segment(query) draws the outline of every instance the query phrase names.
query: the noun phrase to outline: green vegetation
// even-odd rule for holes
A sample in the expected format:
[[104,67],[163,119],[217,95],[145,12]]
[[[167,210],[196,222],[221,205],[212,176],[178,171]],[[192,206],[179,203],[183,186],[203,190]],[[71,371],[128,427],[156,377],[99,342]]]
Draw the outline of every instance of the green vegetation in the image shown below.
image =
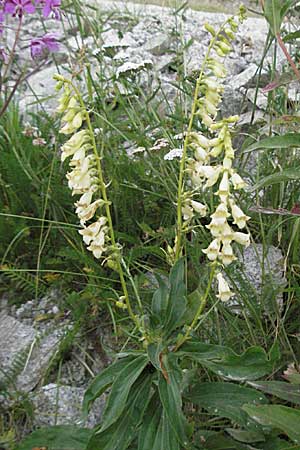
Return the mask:
[[[140,81],[146,72],[138,69],[118,74],[116,66],[108,73],[106,55],[101,51],[91,54],[87,49],[81,52],[76,72],[71,66],[69,76],[56,75],[59,113],[30,114],[30,126],[26,125],[13,100],[0,119],[0,243],[2,292],[10,292],[10,302],[24,303],[33,297],[37,299],[51,287],[59,288],[65,298],[63,306],[70,311],[74,327],[49,370],[59,366],[76,336],[89,335],[100,323],[105,323],[116,341],[110,352],[112,363],[93,377],[84,397],[82,426],[58,426],[32,431],[32,406],[29,398],[17,392],[12,395],[5,382],[0,387],[1,395],[11,401],[0,420],[0,448],[15,450],[32,450],[36,448],[51,450],[243,450],[300,449],[299,362],[300,253],[299,104],[288,99],[290,81],[300,79],[297,62],[299,31],[294,33],[286,26],[297,6],[295,1],[265,0],[263,13],[270,29],[264,46],[286,51],[286,61],[281,75],[276,72],[276,50],[271,64],[262,59],[258,67],[268,69],[268,85],[262,82],[260,70],[257,77],[256,94],[263,87],[268,96],[266,119],[240,127],[237,116],[221,117],[218,110],[223,94],[224,60],[234,42],[238,19],[228,18],[218,31],[206,24],[211,40],[199,74],[186,75],[184,68],[184,43],[177,28],[176,84],[182,94],[172,103],[160,84],[153,93],[151,79],[143,90]],[[65,7],[71,22],[76,24],[84,39],[88,34],[98,40],[115,14],[106,15],[75,1]],[[255,249],[262,244],[262,291],[257,292],[236,256],[250,243]],[[266,272],[269,246],[281,247],[284,257],[284,273],[287,283],[283,287]],[[109,390],[102,422],[92,431],[84,427],[90,407],[98,397]],[[164,159],[165,154],[182,146],[181,158]],[[130,28],[137,18],[126,17],[124,29]],[[184,5],[173,13],[177,18],[186,11]],[[256,170],[251,170],[249,158],[254,158]],[[90,215],[91,202],[98,202]],[[36,134],[45,141],[35,142]],[[245,19],[241,8],[239,20]]]

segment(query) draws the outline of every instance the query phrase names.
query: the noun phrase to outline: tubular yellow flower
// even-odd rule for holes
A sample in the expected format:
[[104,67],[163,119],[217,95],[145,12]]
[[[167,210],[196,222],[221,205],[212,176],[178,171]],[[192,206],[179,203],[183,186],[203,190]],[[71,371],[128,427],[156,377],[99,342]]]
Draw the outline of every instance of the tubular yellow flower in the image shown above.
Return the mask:
[[236,258],[233,253],[233,250],[230,244],[225,244],[227,245],[223,245],[220,256],[220,258],[223,264],[226,266],[230,264],[235,260],[236,260]]
[[250,244],[250,235],[245,233],[237,232],[236,231],[233,235],[233,240],[239,244],[244,245],[242,246],[248,247]]
[[235,173],[233,173],[230,179],[233,185],[235,190],[237,190],[244,189],[246,185],[246,182],[241,178],[239,174]]
[[245,215],[243,211],[232,201],[231,202],[231,211],[234,221],[233,223],[237,225],[239,229],[243,229],[246,225],[246,223],[250,218],[249,216]]
[[220,298],[221,301],[225,302],[229,300],[233,295],[233,294],[230,289],[228,284],[221,273],[218,273],[216,277],[218,281],[218,293],[217,297]]
[[107,221],[106,217],[102,216],[95,222],[81,230],[79,230],[79,234],[81,234],[86,245],[89,245],[91,241],[95,239],[101,228],[105,225],[106,225]]
[[203,204],[202,203],[197,201],[191,200],[191,206],[194,211],[199,214],[203,217],[206,216],[207,210],[207,206]]
[[228,197],[230,193],[229,181],[228,176],[228,172],[226,169],[223,174],[223,176],[221,182],[219,186],[219,189],[216,194],[217,195],[220,197],[221,202],[226,203]]
[[210,261],[214,261],[218,258],[220,250],[221,243],[219,239],[214,239],[206,249],[202,250],[203,253],[205,253]]

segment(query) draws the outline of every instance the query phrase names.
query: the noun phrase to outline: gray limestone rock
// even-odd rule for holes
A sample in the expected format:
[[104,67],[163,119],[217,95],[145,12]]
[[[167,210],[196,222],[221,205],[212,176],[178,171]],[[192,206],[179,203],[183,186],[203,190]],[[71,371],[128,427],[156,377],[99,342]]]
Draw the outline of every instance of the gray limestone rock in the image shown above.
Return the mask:
[[144,46],[144,50],[151,53],[156,56],[163,55],[170,47],[170,38],[167,34],[163,33],[159,33],[149,39]]
[[[234,281],[240,292],[229,301],[226,304],[230,310],[236,313],[241,313],[243,303],[243,299],[245,295],[255,309],[260,308],[264,313],[273,315],[281,310],[283,305],[283,299],[281,291],[287,282],[284,272],[284,257],[281,250],[271,245],[267,249],[266,254],[263,244],[252,244],[239,255],[240,266],[237,266],[233,275]],[[246,306],[243,310],[248,311]]]
[[[71,386],[60,386],[54,383],[51,383],[40,388],[32,397],[35,410],[35,415],[34,422],[36,426],[70,425],[79,424],[81,423],[81,413],[82,405],[85,389]],[[93,405],[87,420],[86,426],[91,428],[100,422],[105,402],[105,396],[101,396]]]
[[65,334],[66,326],[62,325],[54,330],[43,335],[39,333],[31,326],[27,325],[4,313],[0,315],[0,365],[3,371],[0,376],[0,380],[5,380],[6,384],[11,384],[13,388],[23,392],[30,392],[40,381],[48,368],[51,359],[57,351],[60,343]]

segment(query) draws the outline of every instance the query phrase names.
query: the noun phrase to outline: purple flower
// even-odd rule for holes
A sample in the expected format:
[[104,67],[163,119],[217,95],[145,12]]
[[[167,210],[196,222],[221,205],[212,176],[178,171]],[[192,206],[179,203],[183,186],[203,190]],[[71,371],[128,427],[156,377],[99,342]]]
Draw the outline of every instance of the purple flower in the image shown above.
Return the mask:
[[1,60],[6,64],[8,63],[9,59],[8,55],[4,48],[2,47],[0,47],[0,60]]
[[3,31],[4,15],[4,13],[2,9],[0,9],[0,35]]
[[60,19],[60,11],[59,7],[61,6],[61,0],[36,0],[36,3],[41,3],[44,5],[43,8],[42,13],[43,11],[43,16],[46,18],[50,16],[58,20]]
[[47,54],[47,52],[55,52],[59,50],[58,35],[54,33],[48,33],[43,36],[44,37],[32,39],[30,44],[31,52],[32,59],[43,56]]
[[23,13],[25,12],[30,14],[35,12],[35,8],[31,0],[6,0],[5,2],[4,9],[4,13],[11,14],[14,16],[22,17]]

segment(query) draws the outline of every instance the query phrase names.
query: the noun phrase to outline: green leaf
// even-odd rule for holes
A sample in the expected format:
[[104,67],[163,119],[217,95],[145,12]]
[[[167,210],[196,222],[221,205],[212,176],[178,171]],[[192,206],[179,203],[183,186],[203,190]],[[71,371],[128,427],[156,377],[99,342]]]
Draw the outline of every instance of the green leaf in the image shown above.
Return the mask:
[[138,450],[153,450],[153,443],[155,442],[156,436],[158,431],[162,413],[162,407],[158,398],[155,394],[151,400],[147,409],[145,413],[142,425],[139,432],[138,445]]
[[286,375],[285,376],[285,377],[290,383],[295,384],[300,384],[300,373],[291,373]]
[[288,34],[284,36],[283,41],[286,43],[294,41],[295,39],[299,39],[300,37],[300,30],[299,30],[289,33]]
[[167,373],[168,380],[166,380],[163,373],[160,373],[160,375],[158,387],[160,399],[163,406],[163,409],[173,430],[173,431],[183,446],[186,446],[188,442],[186,431],[187,427],[186,420],[182,411],[182,399],[180,390],[182,381],[182,372],[178,365],[176,360],[172,354],[163,355],[162,361],[164,373]]
[[257,190],[270,185],[285,182],[296,180],[300,179],[300,167],[296,167],[298,168],[291,169],[287,169],[273,174],[265,177],[249,189],[250,192]]
[[274,136],[266,138],[254,143],[244,150],[243,153],[247,153],[251,152],[255,150],[263,149],[267,149],[272,150],[278,148],[300,147],[300,133],[289,133],[279,136]]
[[113,424],[120,416],[123,413],[131,387],[138,378],[145,368],[149,361],[147,355],[141,355],[132,360],[118,373],[112,386],[110,394],[107,401],[103,416],[103,420],[101,428],[101,431],[103,431]]
[[300,404],[300,389],[299,385],[291,384],[286,382],[274,381],[265,381],[263,382],[249,382],[248,384],[255,388],[264,392],[271,395],[274,395],[282,399],[298,404]]
[[243,410],[246,411],[249,416],[262,425],[267,426],[273,427],[280,430],[284,433],[289,436],[289,438],[296,442],[300,442],[300,411],[295,409],[284,406],[275,405],[265,406],[260,406],[244,405]]
[[136,438],[141,421],[142,422],[144,414],[149,402],[152,382],[152,373],[143,373],[138,379],[132,387],[129,394],[125,409],[119,419],[109,427],[103,431],[96,431],[89,442],[87,450],[126,450],[132,441]]
[[230,348],[223,346],[202,343],[195,340],[190,340],[181,347],[181,351],[177,352],[177,356],[185,356],[194,360],[221,376],[233,380],[255,380],[271,372],[274,366],[275,358],[268,359],[268,356],[261,347],[249,347],[243,354],[239,355],[233,352]]
[[245,443],[264,442],[265,440],[264,434],[256,431],[241,430],[241,429],[226,428],[226,432],[237,441]]
[[45,447],[49,450],[85,450],[89,440],[93,431],[88,429],[80,428],[73,426],[54,426],[52,427],[45,427],[31,433],[17,448],[17,450],[31,450],[35,448]]
[[265,444],[261,446],[261,450],[300,450],[300,446],[296,446],[292,443],[290,443],[285,440],[281,439],[277,437],[270,437]]
[[184,260],[182,257],[172,268],[170,274],[169,280],[170,284],[170,291],[165,321],[164,322],[164,333],[166,337],[175,329],[180,325],[181,321],[186,309],[186,292],[184,266]]
[[204,293],[203,288],[202,290],[200,286],[199,287],[187,296],[187,304],[186,311],[182,319],[182,324],[190,324],[194,318],[203,297]]
[[128,356],[117,361],[110,366],[105,369],[98,375],[94,378],[85,393],[83,401],[83,414],[86,419],[90,406],[93,401],[97,398],[112,384],[116,377],[123,368],[129,364],[134,358],[133,356]]
[[267,399],[262,395],[253,389],[227,382],[206,382],[202,383],[197,383],[183,396],[193,403],[205,408],[210,414],[220,417],[225,417],[239,424],[244,427],[253,427],[253,423],[249,424],[249,417],[242,409],[243,405],[248,403],[257,404],[267,404]]
[[169,292],[169,288],[166,282],[160,276],[156,275],[157,280],[159,284],[159,287],[155,292],[153,296],[152,303],[152,313],[157,316],[161,320],[162,320],[166,312],[168,303]]
[[155,439],[153,445],[152,450],[180,450],[179,443],[173,430],[169,423],[166,412],[162,411],[159,425]]
[[205,450],[239,450],[250,449],[246,446],[239,442],[234,441],[231,437],[229,437],[222,433],[209,431],[205,430],[201,430],[195,435],[194,442],[198,443],[197,448]]
[[275,35],[280,32],[280,29],[285,15],[294,2],[294,0],[265,0],[264,5],[264,15],[270,26],[271,31]]
[[160,371],[161,369],[160,359],[160,355],[162,351],[164,348],[163,344],[160,342],[158,343],[152,343],[148,345],[147,350],[147,351],[150,361],[155,368]]

